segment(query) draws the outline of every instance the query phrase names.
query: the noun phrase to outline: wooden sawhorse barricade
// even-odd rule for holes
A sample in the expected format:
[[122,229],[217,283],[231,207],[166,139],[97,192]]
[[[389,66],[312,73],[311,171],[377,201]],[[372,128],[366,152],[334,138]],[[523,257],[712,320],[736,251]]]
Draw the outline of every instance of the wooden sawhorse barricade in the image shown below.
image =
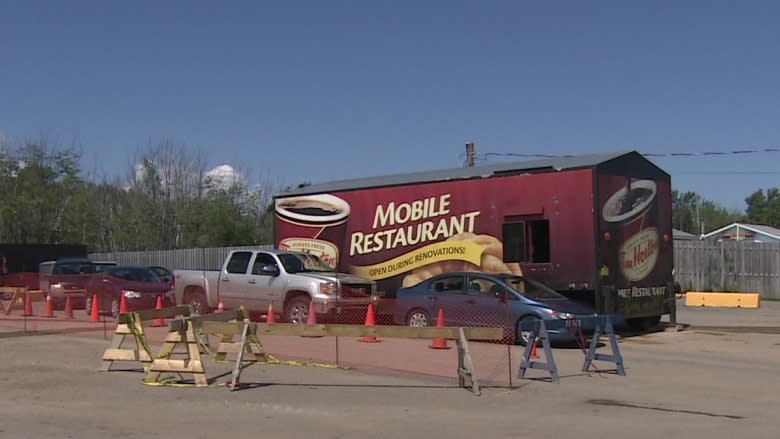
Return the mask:
[[[161,373],[192,374],[195,386],[203,387],[209,385],[198,346],[202,341],[202,335],[218,334],[221,338],[214,360],[224,360],[227,354],[233,353],[237,354],[229,386],[232,391],[239,386],[242,367],[245,363],[267,362],[268,358],[258,338],[258,334],[317,337],[322,336],[421,338],[427,339],[440,338],[455,340],[458,346],[458,374],[460,387],[465,388],[468,380],[473,393],[479,396],[480,390],[475,368],[468,347],[468,339],[499,340],[503,338],[502,328],[412,327],[384,326],[301,324],[284,324],[250,323],[243,310],[183,318],[170,322],[170,331],[162,349],[163,353],[172,352],[178,343],[187,346],[185,359],[173,359],[158,355],[149,367],[144,382],[148,384],[161,383]],[[244,359],[248,353],[253,359]]]
[[[141,362],[146,370],[153,360],[151,351],[145,336],[143,322],[163,318],[173,318],[191,315],[191,307],[183,305],[173,307],[120,314],[117,319],[118,323],[110,347],[105,350],[102,359],[101,371],[109,371],[115,361],[128,361]],[[122,347],[127,337],[133,337],[135,348]]]
[[[225,361],[227,355],[233,353],[237,354],[230,389],[234,390],[239,384],[242,366],[246,363],[267,362],[268,358],[256,336],[257,324],[249,322],[249,313],[241,307],[240,309],[226,312],[209,314],[173,320],[169,323],[169,331],[161,350],[163,354],[175,352],[177,345],[183,345],[185,358],[169,358],[171,355],[158,355],[149,367],[144,382],[148,384],[161,382],[162,373],[192,374],[195,387],[204,387],[209,385],[200,352],[202,347],[206,352],[210,350],[207,337],[211,334],[220,336],[220,343],[214,355],[216,361]],[[244,354],[252,355],[252,359],[245,359]],[[239,341],[234,340],[236,335],[240,336]]]
[[10,294],[11,296],[5,309],[0,299],[0,311],[4,311],[6,315],[10,315],[11,312],[17,305],[22,307],[24,311],[23,316],[33,316],[32,311],[28,314],[27,306],[31,307],[33,302],[44,301],[46,298],[42,290],[30,290],[26,287],[0,287],[0,294]]
[[[0,286],[0,295],[4,296],[7,295],[9,296],[7,310],[3,304],[4,299],[0,298],[0,311],[5,313],[6,315],[10,314],[11,310],[16,302],[23,301],[24,293],[27,289],[24,287]],[[23,302],[19,303],[23,305]]]
[[[524,378],[527,369],[540,369],[548,371],[552,382],[560,382],[549,339],[547,329],[564,329],[577,331],[576,325],[572,325],[573,320],[539,320],[524,323],[520,329],[530,331],[529,339],[526,345],[518,372],[518,378]],[[582,325],[586,323],[593,324],[595,328],[581,371],[588,372],[594,360],[613,362],[617,366],[613,369],[599,369],[598,372],[613,372],[625,377],[625,370],[614,330],[612,316],[606,315],[604,316],[597,316],[579,320],[578,324]],[[608,354],[596,352],[602,335],[607,335],[612,353]],[[544,361],[534,361],[531,357],[532,349],[541,340],[544,354]]]

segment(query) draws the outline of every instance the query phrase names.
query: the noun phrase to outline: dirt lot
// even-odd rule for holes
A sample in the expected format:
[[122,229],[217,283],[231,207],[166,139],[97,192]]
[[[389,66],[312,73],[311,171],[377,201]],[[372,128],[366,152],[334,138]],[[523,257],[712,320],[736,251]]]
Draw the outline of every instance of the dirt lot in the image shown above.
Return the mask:
[[[145,375],[139,371],[99,372],[100,358],[108,343],[100,329],[52,334],[19,328],[20,320],[0,319],[0,356],[4,361],[4,372],[0,378],[0,437],[29,438],[181,437],[208,438],[220,436],[286,438],[318,437],[349,438],[441,437],[548,438],[614,437],[655,438],[664,435],[698,438],[773,438],[780,422],[776,414],[780,399],[777,375],[780,370],[780,335],[726,329],[736,318],[751,322],[749,310],[681,309],[677,321],[692,325],[682,332],[661,332],[621,339],[620,346],[628,375],[580,373],[584,355],[577,349],[554,349],[554,356],[562,379],[557,385],[542,379],[516,380],[514,388],[488,388],[478,397],[459,387],[453,377],[400,374],[382,368],[382,363],[406,352],[404,361],[431,362],[436,368],[455,369],[454,349],[431,361],[432,350],[386,340],[375,344],[352,343],[363,349],[365,367],[349,369],[283,365],[253,365],[242,372],[242,390],[231,392],[222,385],[232,365],[206,360],[206,371],[216,384],[208,388],[146,386],[140,382]],[[775,303],[752,313],[754,326],[778,326],[780,311]],[[547,372],[532,369],[527,376],[546,379]],[[475,356],[487,352],[474,343]],[[609,363],[597,363],[597,367],[611,367]]]

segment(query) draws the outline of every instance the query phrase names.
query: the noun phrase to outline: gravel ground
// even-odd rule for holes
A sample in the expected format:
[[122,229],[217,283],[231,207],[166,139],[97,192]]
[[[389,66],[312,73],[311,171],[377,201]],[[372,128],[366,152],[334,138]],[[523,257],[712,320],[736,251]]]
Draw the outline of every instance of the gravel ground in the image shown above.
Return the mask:
[[[282,365],[254,365],[242,371],[242,389],[231,393],[223,384],[233,364],[215,362],[205,356],[205,368],[213,384],[207,388],[152,386],[142,384],[144,374],[132,363],[129,371],[98,372],[101,356],[109,342],[88,332],[50,334],[19,331],[0,319],[0,354],[5,368],[0,380],[0,438],[141,438],[174,437],[209,438],[224,435],[239,438],[357,438],[434,437],[549,438],[614,437],[655,438],[667,435],[713,439],[771,438],[780,425],[776,412],[780,399],[777,375],[780,365],[780,338],[775,335],[710,329],[735,324],[765,326],[777,323],[780,312],[776,302],[764,302],[760,310],[679,309],[678,322],[689,326],[683,331],[668,331],[622,338],[619,345],[626,368],[626,377],[612,373],[580,372],[584,357],[578,349],[554,349],[554,360],[561,376],[560,383],[550,383],[544,370],[528,370],[527,379],[516,381],[516,388],[486,388],[481,397],[459,388],[454,378],[403,374],[371,367],[351,369]],[[387,356],[396,355],[390,342],[371,345],[373,359],[380,364]],[[409,356],[405,361],[429,362],[427,355]],[[605,370],[615,365],[608,362],[595,362],[597,367]]]

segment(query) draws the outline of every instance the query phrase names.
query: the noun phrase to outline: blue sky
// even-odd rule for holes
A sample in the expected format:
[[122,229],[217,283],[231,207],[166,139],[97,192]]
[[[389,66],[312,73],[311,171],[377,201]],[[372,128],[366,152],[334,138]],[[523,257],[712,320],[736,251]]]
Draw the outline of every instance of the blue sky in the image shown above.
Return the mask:
[[[74,142],[82,148],[85,168],[107,176],[126,175],[134,157],[149,143],[169,139],[201,152],[212,166],[228,163],[255,178],[290,184],[462,166],[465,142],[474,140],[478,153],[565,154],[635,150],[645,153],[720,151],[780,147],[780,2],[764,1],[434,1],[135,1],[131,2],[0,0],[0,135],[17,142],[46,136],[66,145]],[[729,208],[744,209],[744,198],[756,189],[780,186],[780,152],[651,159],[671,174],[674,188],[694,191]],[[489,155],[489,162],[509,160]]]

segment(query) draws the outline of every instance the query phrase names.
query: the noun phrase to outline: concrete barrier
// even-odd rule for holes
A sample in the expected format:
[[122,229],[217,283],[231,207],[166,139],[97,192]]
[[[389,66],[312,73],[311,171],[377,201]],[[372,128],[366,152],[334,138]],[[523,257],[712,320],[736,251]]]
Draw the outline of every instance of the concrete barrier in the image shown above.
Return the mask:
[[757,293],[731,292],[686,292],[685,306],[706,307],[750,308],[760,308],[760,295]]

